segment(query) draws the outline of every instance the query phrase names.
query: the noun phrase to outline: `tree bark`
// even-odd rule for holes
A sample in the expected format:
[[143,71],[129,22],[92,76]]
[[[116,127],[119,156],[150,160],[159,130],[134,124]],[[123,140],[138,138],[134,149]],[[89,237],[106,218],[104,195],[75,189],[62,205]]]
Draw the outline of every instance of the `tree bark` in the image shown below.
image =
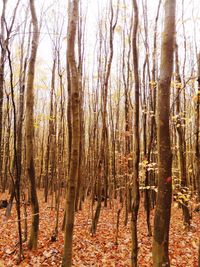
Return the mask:
[[1,47],[0,66],[0,181],[2,184],[2,155],[1,151],[2,145],[2,133],[3,127],[2,129],[3,111],[3,107],[4,89],[4,72],[5,64],[6,46],[6,41],[7,41],[4,36],[5,34],[5,14],[7,2],[7,0],[4,0],[3,3],[1,18],[1,24],[0,41]]
[[165,13],[164,30],[162,40],[161,54],[160,77],[158,88],[158,96],[157,117],[158,125],[157,129],[158,141],[158,189],[157,202],[154,221],[153,255],[153,267],[170,266],[168,249],[169,239],[169,234],[171,210],[172,186],[172,157],[170,139],[169,117],[170,115],[170,86],[173,67],[173,59],[175,27],[175,20],[176,0],[165,0]]
[[198,55],[198,87],[197,96],[196,113],[196,132],[195,148],[196,166],[196,179],[198,195],[198,200],[200,203],[200,142],[199,138],[200,126],[200,52]]
[[33,30],[30,59],[28,69],[27,87],[26,104],[26,161],[27,173],[29,178],[30,184],[30,195],[31,201],[32,217],[31,232],[29,242],[29,249],[36,249],[38,240],[39,222],[39,207],[36,189],[35,173],[34,156],[34,86],[35,66],[37,51],[39,36],[37,16],[35,11],[34,0],[30,0],[30,8],[32,20]]
[[133,36],[132,40],[133,58],[133,65],[135,85],[135,99],[134,122],[134,126],[133,130],[134,136],[134,152],[135,150],[134,156],[133,169],[132,192],[132,196],[131,219],[131,233],[132,239],[131,260],[131,266],[133,267],[137,267],[138,244],[137,231],[137,222],[139,206],[140,199],[139,186],[139,171],[140,151],[140,147],[139,124],[139,91],[140,93],[139,86],[138,60],[137,38],[138,28],[138,9],[137,0],[133,0],[134,17]]
[[69,69],[71,92],[70,99],[71,97],[71,105],[72,127],[72,140],[71,156],[69,173],[67,189],[66,202],[66,210],[65,229],[64,248],[64,252],[62,262],[62,267],[70,267],[72,264],[72,254],[73,234],[75,211],[75,206],[76,186],[78,177],[79,159],[80,136],[79,109],[80,96],[79,87],[79,80],[78,69],[76,64],[75,53],[75,43],[76,33],[78,18],[78,0],[74,0],[70,2],[69,11],[68,37],[67,46],[67,61]]
[[[180,91],[182,87],[182,83],[180,75],[179,66],[178,50],[178,46],[176,43],[175,48],[175,60],[176,80],[176,110],[177,116],[176,127],[178,135],[178,142],[179,162],[180,175],[181,183],[181,187],[183,188],[188,186],[187,183],[186,159],[186,144],[184,132],[182,124],[182,120],[181,115],[180,116],[181,110]],[[181,200],[184,202],[181,205],[183,212],[183,218],[185,226],[189,226],[190,224],[190,215],[187,201]]]

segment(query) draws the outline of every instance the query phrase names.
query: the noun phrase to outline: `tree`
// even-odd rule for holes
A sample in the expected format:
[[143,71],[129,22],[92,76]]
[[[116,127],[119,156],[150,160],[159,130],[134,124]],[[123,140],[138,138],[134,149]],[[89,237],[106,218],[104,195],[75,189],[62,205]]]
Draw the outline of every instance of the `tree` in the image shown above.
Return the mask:
[[154,225],[153,252],[153,267],[170,266],[168,250],[171,209],[172,187],[172,157],[170,141],[170,130],[169,126],[170,106],[170,86],[173,68],[173,62],[175,26],[175,20],[176,0],[165,0],[165,10],[164,31],[162,37],[161,57],[160,74],[160,78],[158,86],[157,126],[157,134],[158,138],[157,142],[158,150],[158,188],[157,203],[155,212]]
[[30,237],[29,242],[29,249],[36,249],[38,240],[39,222],[39,207],[36,188],[35,172],[34,159],[34,105],[34,84],[35,68],[35,64],[37,52],[39,37],[38,23],[34,4],[34,0],[30,0],[30,8],[33,28],[33,32],[32,39],[30,59],[28,69],[27,83],[26,106],[26,163],[27,171],[30,183],[30,196],[32,212],[32,221]]
[[78,18],[78,0],[73,0],[69,2],[69,10],[68,29],[67,52],[67,61],[69,69],[70,92],[71,105],[71,109],[72,125],[71,123],[72,131],[71,142],[72,142],[69,174],[67,186],[66,202],[66,206],[65,213],[66,211],[65,227],[64,248],[64,252],[62,262],[62,267],[70,267],[72,264],[72,252],[73,232],[75,212],[75,206],[76,186],[78,177],[79,159],[80,136],[79,109],[80,96],[79,87],[79,76],[77,67],[76,63],[75,52],[75,48],[76,34]]
[[[2,125],[3,111],[3,107],[4,89],[4,72],[5,64],[6,48],[8,40],[5,37],[5,14],[7,2],[7,0],[3,0],[3,5],[1,17],[1,23],[0,42],[1,49],[0,64],[0,150],[1,152],[2,140]],[[2,157],[0,154],[0,178],[2,183],[2,176],[1,178],[2,172]]]
[[137,221],[139,206],[140,199],[139,186],[139,170],[140,152],[140,148],[139,125],[139,94],[140,90],[139,89],[140,85],[139,84],[138,61],[137,39],[138,23],[138,11],[137,0],[133,0],[134,17],[133,36],[132,40],[133,58],[133,67],[135,83],[135,101],[134,124],[134,129],[133,127],[134,135],[134,152],[135,150],[134,157],[133,170],[132,193],[131,224],[132,240],[131,261],[132,267],[137,267],[138,242],[137,237]]
[[[179,68],[178,48],[178,44],[176,42],[175,49],[175,67],[176,75],[175,79],[176,79],[175,83],[176,89],[176,113],[177,111],[176,127],[178,135],[178,143],[179,161],[180,177],[181,181],[181,185],[183,189],[188,186],[187,180],[186,163],[186,144],[184,132],[184,125],[181,120],[181,113],[180,92],[180,88],[182,88],[182,83]],[[190,224],[190,215],[187,201],[183,200],[181,204],[183,212],[184,224],[187,226],[191,225]]]
[[196,136],[195,144],[195,148],[196,166],[196,178],[197,186],[198,200],[200,203],[200,143],[199,139],[200,125],[200,54],[199,52],[197,60],[198,62],[198,88],[197,95],[196,112],[196,129],[195,138]]

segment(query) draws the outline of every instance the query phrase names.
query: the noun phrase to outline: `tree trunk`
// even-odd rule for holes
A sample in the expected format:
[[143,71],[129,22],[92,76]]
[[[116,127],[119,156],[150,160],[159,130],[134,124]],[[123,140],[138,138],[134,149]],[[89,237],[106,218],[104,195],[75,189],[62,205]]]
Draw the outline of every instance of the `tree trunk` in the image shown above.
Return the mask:
[[[181,105],[180,98],[180,91],[182,87],[182,85],[179,68],[178,47],[177,43],[175,46],[175,60],[176,80],[176,91],[177,89],[176,96],[176,112],[177,114],[176,127],[178,135],[178,142],[179,162],[180,176],[181,182],[181,186],[182,188],[187,187],[187,181],[186,160],[186,144],[184,132],[182,124],[183,124],[181,116],[181,108],[180,103]],[[185,226],[189,226],[190,224],[190,219],[191,219],[189,210],[188,206],[188,202],[183,200],[183,204],[181,204],[182,209],[183,213],[183,218]]]
[[196,131],[195,135],[196,135],[195,145],[195,149],[196,165],[196,180],[197,186],[198,200],[200,203],[200,142],[199,138],[200,126],[200,52],[198,55],[198,87],[197,96],[196,113]]
[[5,29],[5,14],[7,2],[7,0],[4,0],[3,3],[1,18],[1,26],[0,39],[1,47],[0,66],[0,181],[2,185],[2,155],[1,151],[2,147],[2,133],[3,127],[2,129],[3,111],[3,107],[4,89],[4,67],[5,63],[6,47],[6,41],[4,37]]
[[75,203],[76,187],[78,175],[79,161],[80,134],[79,111],[80,92],[79,91],[79,82],[78,71],[76,63],[75,54],[75,41],[76,33],[78,18],[78,0],[74,0],[70,2],[69,11],[70,9],[69,18],[68,30],[67,53],[67,61],[69,68],[70,79],[71,91],[71,105],[72,127],[72,141],[71,156],[69,173],[67,189],[66,202],[66,210],[65,229],[64,248],[64,252],[62,262],[62,267],[70,267],[72,264],[72,252],[73,232],[75,212]]
[[135,84],[135,99],[134,122],[134,126],[133,130],[134,136],[134,151],[135,151],[134,155],[133,170],[132,192],[132,196],[131,219],[131,233],[132,239],[131,260],[131,266],[133,267],[137,267],[138,244],[137,235],[137,222],[139,206],[140,199],[139,186],[139,171],[140,151],[140,147],[139,124],[139,84],[138,61],[137,39],[138,25],[138,11],[137,0],[133,0],[134,17],[133,36],[132,42],[133,56],[133,64]]
[[35,173],[34,158],[34,91],[34,87],[35,65],[39,36],[37,17],[35,11],[34,0],[30,0],[30,7],[32,20],[33,30],[30,59],[28,69],[27,87],[26,104],[26,162],[27,172],[30,182],[30,193],[32,213],[32,219],[31,232],[29,242],[29,249],[36,249],[38,240],[39,222],[39,207],[36,189]]
[[157,129],[158,141],[158,189],[157,202],[154,221],[153,255],[153,267],[170,266],[168,249],[169,239],[169,234],[171,210],[172,184],[172,157],[170,139],[169,117],[170,115],[170,86],[173,67],[173,58],[175,27],[175,20],[176,0],[165,0],[165,13],[164,30],[162,40],[161,55],[160,78],[158,89],[158,98],[157,115],[158,125]]
[[[53,122],[54,118],[54,105],[53,100],[54,102],[55,81],[56,62],[56,58],[54,55],[52,71],[51,83],[50,102],[50,109],[48,125],[48,134],[46,152],[45,167],[44,192],[45,202],[47,203],[48,198],[48,194],[50,185],[50,178],[53,179],[52,175],[49,175],[52,173],[53,167],[51,164],[51,159],[52,151],[54,148],[54,141],[55,123]],[[55,162],[55,155],[53,152],[54,156],[53,154],[54,159],[53,159]]]

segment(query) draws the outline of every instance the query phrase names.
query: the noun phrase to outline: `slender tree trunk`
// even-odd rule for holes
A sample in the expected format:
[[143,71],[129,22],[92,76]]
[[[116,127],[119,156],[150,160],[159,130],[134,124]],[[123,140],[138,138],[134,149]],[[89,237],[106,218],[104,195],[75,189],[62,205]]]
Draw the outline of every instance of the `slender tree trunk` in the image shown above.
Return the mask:
[[[155,151],[155,146],[157,138],[157,134],[156,128],[157,130],[156,119],[156,115],[157,95],[157,75],[158,71],[157,62],[157,48],[158,22],[160,11],[161,4],[162,0],[159,0],[156,17],[155,20],[154,32],[154,36],[152,57],[152,73],[151,88],[150,92],[151,96],[151,107],[153,114],[152,112],[151,120],[150,135],[148,145],[148,154],[147,161],[150,162],[150,160],[155,161],[157,160],[153,154],[151,153]],[[151,193],[150,198],[153,209],[156,201],[156,196],[155,191],[152,190]],[[151,183],[151,184],[155,185],[155,174],[150,173],[149,175],[149,179]]]
[[[175,60],[176,80],[176,91],[177,89],[176,96],[176,112],[177,114],[176,127],[178,135],[178,142],[179,162],[180,176],[182,188],[187,187],[187,181],[186,160],[186,144],[184,132],[182,124],[183,124],[181,116],[181,110],[180,95],[180,91],[182,87],[182,85],[179,68],[178,47],[177,43],[175,46]],[[187,201],[182,200],[183,204],[181,204],[182,207],[184,224],[187,226],[191,225],[190,224],[190,215]]]
[[2,152],[1,154],[2,148],[2,133],[3,127],[2,129],[3,111],[3,107],[4,89],[4,70],[6,50],[6,43],[7,41],[4,36],[5,34],[5,14],[7,2],[7,0],[4,0],[3,3],[1,18],[1,24],[0,41],[1,47],[0,66],[0,181],[2,184]]
[[30,196],[32,213],[32,217],[31,232],[29,242],[29,249],[36,249],[38,241],[39,221],[39,207],[36,188],[35,174],[34,155],[34,86],[35,66],[39,36],[37,17],[35,11],[34,0],[30,0],[30,8],[32,20],[33,30],[30,59],[28,69],[27,87],[26,104],[26,161],[27,173],[29,178],[30,184]]
[[[9,158],[10,145],[11,127],[11,123],[9,111],[10,109],[10,102],[9,95],[7,95],[6,111],[5,120],[5,126],[7,121],[7,126],[5,135],[4,140],[5,144],[4,153],[4,177],[2,186],[2,190],[4,193],[8,185],[8,171],[10,167],[9,164],[10,163]],[[7,209],[10,205],[10,202],[7,207]]]
[[[55,124],[53,120],[54,120],[54,105],[53,100],[54,102],[55,81],[56,61],[56,56],[54,56],[53,63],[52,72],[51,83],[50,102],[50,109],[48,125],[48,134],[46,151],[45,168],[45,184],[44,191],[45,201],[46,203],[48,199],[48,195],[50,184],[50,178],[53,179],[52,175],[48,175],[53,172],[51,171],[49,171],[53,169],[53,167],[51,163],[51,159],[52,151],[54,148],[54,138]],[[55,157],[55,155],[55,154],[52,156]],[[56,159],[54,157],[54,162],[55,160]]]
[[80,138],[79,159],[79,167],[78,174],[77,187],[75,205],[75,209],[77,212],[79,208],[81,208],[82,199],[82,195],[84,176],[83,166],[84,160],[84,140],[85,136],[84,131],[84,118],[83,114],[84,92],[84,82],[82,78],[83,66],[84,46],[84,29],[83,18],[81,1],[79,6],[80,12],[78,26],[78,66],[79,78],[80,98],[79,114],[80,116],[79,120],[80,124]]
[[22,236],[21,217],[21,208],[20,210],[21,202],[21,170],[19,166],[18,156],[17,145],[17,125],[16,110],[16,106],[14,98],[14,90],[13,77],[13,73],[11,59],[11,54],[9,49],[7,46],[8,59],[9,63],[10,75],[11,98],[12,102],[13,112],[13,121],[14,127],[13,125],[14,133],[13,139],[14,147],[14,158],[13,162],[15,170],[15,178],[14,191],[16,202],[16,206],[18,222],[18,226],[19,246],[19,260],[18,258],[19,263],[21,262],[23,253],[22,248]]
[[132,192],[132,196],[131,219],[131,233],[132,239],[131,260],[131,266],[133,267],[137,267],[138,244],[137,229],[137,222],[139,206],[140,199],[139,186],[139,170],[140,152],[140,148],[139,125],[139,84],[138,61],[137,39],[138,25],[138,11],[137,0],[133,0],[134,17],[133,36],[132,42],[133,56],[134,79],[135,81],[135,101],[134,122],[134,126],[133,130],[134,134],[134,156],[133,171]]
[[175,20],[176,0],[165,0],[165,12],[164,31],[162,37],[161,57],[160,74],[160,79],[158,87],[158,100],[157,113],[158,127],[157,131],[158,139],[158,174],[159,178],[158,183],[158,189],[157,202],[154,221],[153,255],[153,267],[170,266],[168,249],[169,241],[169,234],[171,210],[172,184],[172,157],[170,139],[169,117],[170,115],[170,86],[173,68],[173,59],[175,27]]
[[200,128],[200,52],[198,55],[198,87],[197,96],[196,113],[196,132],[195,137],[196,135],[195,146],[196,168],[196,172],[195,179],[196,177],[197,186],[198,200],[200,203],[200,142],[199,138]]
[[75,43],[76,33],[78,18],[78,0],[74,0],[70,2],[69,11],[68,37],[67,46],[67,61],[69,68],[70,81],[71,89],[71,96],[70,94],[71,102],[72,130],[72,139],[71,156],[69,173],[67,189],[66,202],[66,210],[65,229],[64,248],[64,252],[62,262],[62,267],[70,267],[72,264],[72,252],[73,236],[73,232],[75,212],[75,204],[76,188],[78,176],[79,160],[80,135],[79,110],[79,103],[80,99],[79,84],[78,69],[76,64],[75,53]]
[[[119,4],[117,8],[115,17],[114,14],[113,4],[110,0],[110,9],[109,32],[109,53],[108,60],[105,64],[105,73],[104,80],[102,86],[101,112],[102,122],[102,126],[101,139],[99,156],[98,165],[98,175],[97,179],[98,195],[98,204],[96,208],[95,215],[93,219],[92,224],[91,230],[93,234],[96,232],[97,225],[100,215],[102,196],[104,197],[104,206],[107,207],[108,189],[109,164],[109,148],[108,137],[109,133],[108,124],[108,112],[107,107],[108,97],[109,79],[110,77],[113,58],[113,44],[114,34],[117,23],[118,18]],[[102,186],[102,182],[103,180],[103,188]],[[101,42],[100,45],[101,47]]]

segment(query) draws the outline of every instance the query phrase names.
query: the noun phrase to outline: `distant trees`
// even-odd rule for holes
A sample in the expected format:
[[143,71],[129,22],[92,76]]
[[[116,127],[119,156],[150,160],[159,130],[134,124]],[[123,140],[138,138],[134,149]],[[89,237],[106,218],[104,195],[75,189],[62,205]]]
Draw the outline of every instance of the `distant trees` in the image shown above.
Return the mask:
[[[175,77],[176,97],[175,101],[176,103],[176,117],[177,115],[176,122],[176,126],[178,137],[178,154],[179,164],[178,166],[180,170],[180,174],[181,186],[183,189],[188,187],[188,183],[186,167],[186,145],[184,127],[185,123],[182,123],[181,112],[181,103],[180,98],[181,100],[180,88],[182,88],[183,87],[181,78],[180,74],[179,61],[178,49],[178,45],[176,43],[175,48],[175,71],[176,75]],[[187,201],[183,201],[182,205],[184,224],[187,226],[191,225],[190,224],[190,215],[188,207],[188,203]]]
[[[195,40],[195,48],[186,33],[187,20],[184,19],[184,0],[181,2],[182,12],[180,21],[176,22],[176,0],[154,1],[120,0],[91,1],[99,4],[98,9],[97,24],[90,25],[90,19],[95,16],[86,13],[91,7],[80,0],[69,0],[68,13],[60,0],[52,2],[52,6],[46,1],[29,0],[26,6],[19,0],[13,5],[12,0],[2,0],[0,46],[0,190],[10,196],[6,210],[7,218],[11,213],[12,203],[16,200],[20,258],[23,254],[22,246],[27,240],[27,232],[31,235],[28,243],[29,249],[37,249],[39,234],[39,221],[42,205],[55,210],[54,226],[52,230],[51,242],[59,239],[60,222],[59,218],[63,219],[64,243],[62,266],[72,266],[72,260],[75,214],[82,208],[88,207],[89,225],[92,236],[97,233],[102,214],[103,204],[106,209],[113,209],[113,222],[115,229],[115,246],[119,243],[120,224],[122,220],[125,228],[131,226],[132,246],[130,250],[130,262],[133,267],[138,266],[138,231],[137,223],[141,199],[146,213],[147,235],[151,237],[152,211],[155,207],[153,246],[153,263],[155,267],[170,265],[168,248],[171,210],[171,203],[174,199],[183,211],[183,221],[189,228],[191,219],[190,201],[200,201],[200,144],[199,140],[200,120],[200,66],[199,43]],[[41,16],[41,25],[37,15],[41,2],[47,9]],[[28,220],[29,204],[31,204],[32,218],[30,232]],[[164,30],[161,35],[162,16],[164,10]],[[180,22],[182,27],[177,27],[176,44],[175,40],[175,26]],[[40,206],[38,199],[44,199],[45,203]],[[194,33],[198,25],[194,19]],[[13,12],[8,9],[10,2]],[[162,44],[160,50],[160,37],[162,37]],[[65,215],[61,212],[65,209]]]
[[[101,130],[99,147],[98,156],[97,168],[98,168],[96,193],[97,195],[98,203],[93,220],[91,231],[93,234],[96,233],[97,225],[99,219],[101,207],[101,202],[104,201],[104,206],[107,207],[108,194],[109,186],[109,159],[110,155],[109,146],[109,140],[108,117],[108,104],[109,84],[110,78],[113,59],[114,49],[113,45],[115,29],[117,25],[119,9],[117,5],[116,13],[114,12],[113,3],[111,0],[110,2],[107,16],[109,17],[108,32],[107,31],[108,37],[108,41],[103,39],[103,27],[101,24],[99,29],[100,33],[100,46],[103,51],[103,46],[105,46],[105,64],[100,63],[100,68],[104,71],[99,77],[100,86],[99,88],[101,91],[100,109],[101,117]],[[103,58],[103,52],[101,52],[100,57]]]

